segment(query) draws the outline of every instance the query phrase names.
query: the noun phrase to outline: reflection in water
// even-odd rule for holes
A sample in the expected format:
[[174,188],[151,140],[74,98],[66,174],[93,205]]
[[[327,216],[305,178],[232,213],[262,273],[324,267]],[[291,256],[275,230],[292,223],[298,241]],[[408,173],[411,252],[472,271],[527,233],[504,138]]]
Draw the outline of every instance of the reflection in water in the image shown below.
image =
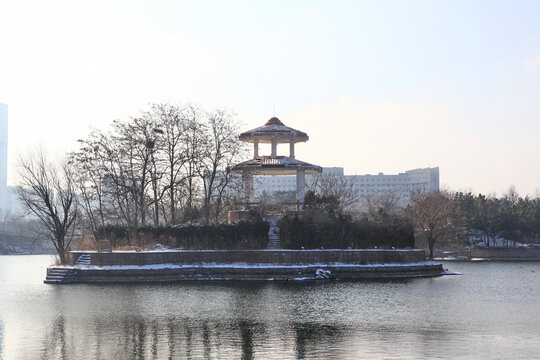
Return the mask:
[[468,274],[464,276],[387,282],[335,282],[311,284],[285,283],[201,283],[49,286],[41,284],[48,257],[35,270],[32,266],[38,257],[0,257],[0,290],[0,359],[203,359],[283,359],[430,358],[434,357],[471,359],[482,358],[537,358],[540,339],[540,309],[537,302],[540,297],[540,263],[452,263],[452,269]]
[[[188,359],[192,359],[192,354],[191,349],[193,345],[191,328],[187,326],[184,322],[183,327],[184,325],[185,341],[186,358]],[[173,353],[168,354],[171,358],[173,357]],[[181,348],[182,347],[179,347],[179,352]],[[180,337],[177,338],[180,340]]]
[[[274,323],[271,328],[263,323],[244,320],[234,322],[214,320],[199,320],[188,318],[170,317],[166,319],[150,319],[140,316],[124,316],[120,320],[106,319],[98,315],[89,324],[73,319],[68,321],[64,315],[59,315],[45,330],[41,347],[41,359],[139,359],[173,359],[184,358],[188,359],[239,358],[244,359],[269,358],[268,354],[289,348],[293,350],[291,357],[302,359],[317,357],[325,358],[324,354],[330,352],[334,355],[346,356],[347,344],[353,343],[364,335],[361,331],[342,326],[320,324],[315,322],[305,323],[290,322]],[[383,326],[377,329],[369,328],[367,340],[383,344],[390,339],[399,339],[400,333]],[[417,343],[429,344],[434,338],[441,339],[446,332],[437,329],[431,330],[425,329],[416,333]],[[428,346],[421,351],[428,357],[433,350]]]
[[0,319],[0,359],[3,359],[3,331],[4,325],[3,327],[3,323]]
[[246,322],[247,321],[241,321],[238,325],[240,329],[241,344],[242,354],[242,359],[249,360],[253,359],[253,337],[254,325]]
[[50,359],[68,359],[67,354],[68,350],[66,342],[66,328],[65,320],[63,316],[58,316],[50,326],[44,337],[44,342],[42,348],[42,353],[41,358],[45,360]]
[[204,358],[209,358],[210,354],[210,337],[207,322],[205,321],[202,326],[202,334],[203,340],[202,340],[204,352]]
[[[228,358],[255,359],[256,352],[262,353],[289,346],[288,337],[282,338],[283,343],[274,343],[271,347],[267,347],[271,334],[268,334],[264,325],[256,322],[242,321],[234,323],[227,323],[211,321],[200,321],[187,318],[169,318],[164,321],[148,320],[141,317],[128,316],[119,321],[109,321],[103,324],[101,319],[95,319],[92,327],[81,323],[67,322],[65,316],[59,315],[47,329],[43,338],[41,359],[102,359],[106,358],[125,359],[165,359]],[[342,331],[334,326],[311,324],[282,323],[273,331],[282,334],[294,335],[294,347],[298,360],[309,357],[309,351],[315,343],[317,348],[339,348]]]
[[343,335],[340,329],[335,326],[312,324],[304,324],[298,323],[293,325],[295,333],[295,344],[296,354],[298,359],[306,359],[310,345],[316,344],[318,346],[322,346],[326,348],[331,347],[337,347],[339,350],[339,343],[340,339]]

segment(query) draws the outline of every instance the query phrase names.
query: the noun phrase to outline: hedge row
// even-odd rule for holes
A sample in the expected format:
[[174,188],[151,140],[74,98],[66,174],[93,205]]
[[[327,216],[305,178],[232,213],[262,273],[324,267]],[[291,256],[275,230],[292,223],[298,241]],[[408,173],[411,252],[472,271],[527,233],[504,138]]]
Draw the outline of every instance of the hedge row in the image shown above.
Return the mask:
[[280,231],[281,247],[289,249],[316,249],[323,248],[327,249],[370,248],[414,248],[414,230],[411,222],[398,222],[393,225],[381,224],[365,219],[353,221],[349,216],[338,214],[334,216],[313,216],[308,212],[300,215],[296,214],[288,215],[281,218],[278,224]]
[[242,249],[261,249],[266,248],[268,240],[267,236],[269,228],[268,223],[261,221],[241,221],[233,224],[203,225],[165,226],[158,227],[150,226],[140,227],[137,231],[135,236],[131,236],[127,227],[114,225],[106,226],[99,230],[99,237],[110,240],[113,248],[129,245],[136,245],[141,246],[151,244],[160,244],[175,248],[182,248],[188,250],[200,250],[204,249],[213,250]]

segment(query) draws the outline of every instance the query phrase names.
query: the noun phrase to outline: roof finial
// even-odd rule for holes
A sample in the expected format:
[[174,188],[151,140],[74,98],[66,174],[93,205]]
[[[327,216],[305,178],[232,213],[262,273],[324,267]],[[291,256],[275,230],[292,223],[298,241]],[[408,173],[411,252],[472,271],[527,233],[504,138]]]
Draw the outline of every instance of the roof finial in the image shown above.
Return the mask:
[[285,126],[284,125],[277,117],[272,117],[271,119],[266,122],[264,126],[275,125]]

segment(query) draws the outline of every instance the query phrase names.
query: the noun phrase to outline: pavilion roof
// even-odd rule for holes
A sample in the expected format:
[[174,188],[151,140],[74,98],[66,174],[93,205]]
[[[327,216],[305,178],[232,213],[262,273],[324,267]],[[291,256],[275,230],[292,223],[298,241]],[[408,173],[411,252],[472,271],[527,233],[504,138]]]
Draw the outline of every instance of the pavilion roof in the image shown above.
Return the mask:
[[322,168],[316,165],[292,158],[284,156],[278,156],[274,158],[270,156],[262,156],[245,161],[235,165],[229,170],[233,173],[242,173],[245,171],[249,171],[257,174],[266,175],[295,175],[297,170],[304,170],[306,174],[322,173]]
[[273,117],[262,126],[256,128],[242,133],[240,134],[239,139],[243,141],[250,142],[257,140],[261,143],[270,143],[272,138],[276,138],[278,143],[288,143],[291,139],[295,142],[301,142],[309,140],[308,135],[304,132],[292,128],[284,125],[277,117]]

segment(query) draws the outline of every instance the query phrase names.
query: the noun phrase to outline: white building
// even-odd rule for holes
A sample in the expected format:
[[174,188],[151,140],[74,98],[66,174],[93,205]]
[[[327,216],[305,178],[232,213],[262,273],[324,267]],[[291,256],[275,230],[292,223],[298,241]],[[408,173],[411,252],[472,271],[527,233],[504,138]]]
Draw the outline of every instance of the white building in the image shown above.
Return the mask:
[[[360,198],[381,193],[395,193],[402,197],[401,203],[407,204],[409,200],[410,193],[414,191],[423,191],[430,192],[439,190],[439,167],[408,170],[403,173],[391,175],[386,175],[382,173],[375,175],[368,174],[364,175],[344,175],[344,168],[340,167],[323,168],[322,176],[334,176],[340,178],[346,186],[352,187]],[[254,179],[254,195],[259,196],[265,191],[270,194],[281,191],[285,192],[295,191],[296,187],[296,181],[294,176],[261,176]],[[307,187],[315,182],[314,176],[320,175],[310,175],[306,177]]]

